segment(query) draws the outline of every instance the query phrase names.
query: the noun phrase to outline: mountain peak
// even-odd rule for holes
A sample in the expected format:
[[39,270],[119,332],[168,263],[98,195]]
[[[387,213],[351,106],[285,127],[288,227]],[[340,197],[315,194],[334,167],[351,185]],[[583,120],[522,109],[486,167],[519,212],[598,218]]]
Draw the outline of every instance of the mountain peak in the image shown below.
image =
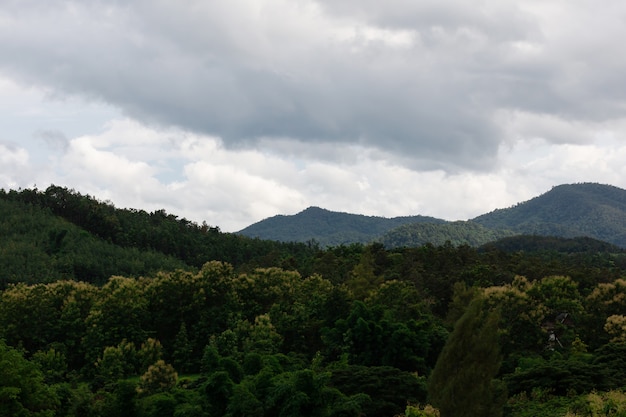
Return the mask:
[[614,186],[595,183],[578,183],[555,186],[547,192],[527,201],[506,209],[500,209],[477,217],[472,220],[489,228],[503,228],[528,234],[549,235],[564,237],[575,237],[586,236],[612,243],[623,247],[626,246],[626,190]]
[[323,246],[330,246],[354,243],[368,243],[390,230],[405,224],[420,222],[444,222],[443,220],[422,216],[413,216],[389,218],[331,211],[315,206],[311,206],[294,215],[279,215],[258,222],[238,232],[245,236],[270,240],[300,242],[315,240]]

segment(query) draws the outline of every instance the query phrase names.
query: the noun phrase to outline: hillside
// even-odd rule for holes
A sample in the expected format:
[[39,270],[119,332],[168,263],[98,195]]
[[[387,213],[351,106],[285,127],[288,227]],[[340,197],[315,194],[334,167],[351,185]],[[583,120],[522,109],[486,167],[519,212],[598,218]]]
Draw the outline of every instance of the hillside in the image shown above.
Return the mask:
[[501,238],[514,235],[514,232],[504,229],[492,229],[470,221],[456,221],[458,222],[436,223],[417,223],[409,224],[393,229],[382,236],[379,240],[386,248],[407,247],[415,247],[430,243],[434,245],[442,245],[448,242],[456,246],[461,245],[468,245],[476,247],[491,242],[495,241]]
[[477,217],[471,220],[491,229],[509,229],[519,234],[526,234],[549,235],[563,237],[585,236],[608,242],[626,248],[626,191],[617,187],[592,183],[558,185],[549,191],[539,196],[510,208],[497,210]]
[[592,254],[605,253],[614,254],[621,253],[625,253],[626,250],[610,243],[587,237],[566,238],[562,237],[531,235],[514,235],[516,236],[505,237],[489,243],[482,245],[478,249],[483,251],[496,250],[507,252],[557,252],[571,254],[588,253]]
[[81,228],[41,207],[29,205],[18,201],[7,201],[0,199],[0,288],[4,288],[8,283],[17,282],[35,283],[40,282],[50,282],[62,279],[78,280],[95,283],[103,283],[112,275],[138,276],[156,273],[161,270],[172,270],[182,268],[190,268],[183,261],[153,250],[133,248],[124,248],[98,238]]
[[101,284],[113,274],[132,276],[146,275],[161,270],[200,268],[206,262],[216,260],[228,262],[239,270],[278,265],[288,268],[301,267],[311,258],[316,248],[309,245],[266,241],[223,232],[206,224],[199,225],[161,210],[150,213],[142,210],[117,208],[111,204],[63,187],[51,186],[44,190],[32,189],[0,191],[0,285],[19,280],[29,282],[50,282],[59,279],[72,279]]
[[296,215],[279,215],[263,220],[245,228],[237,233],[250,237],[278,241],[306,242],[314,240],[323,246],[330,246],[354,243],[369,243],[392,229],[403,225],[415,223],[444,223],[444,220],[419,215],[402,217],[388,218],[344,213],[331,211],[316,207],[310,207]]

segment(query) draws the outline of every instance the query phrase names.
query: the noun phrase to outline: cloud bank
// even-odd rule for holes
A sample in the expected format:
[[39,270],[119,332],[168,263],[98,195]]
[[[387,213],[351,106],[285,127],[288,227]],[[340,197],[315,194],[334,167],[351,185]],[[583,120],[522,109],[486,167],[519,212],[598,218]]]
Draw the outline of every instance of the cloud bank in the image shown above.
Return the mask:
[[336,210],[382,215],[428,214],[451,219],[466,218],[529,198],[562,182],[595,181],[626,187],[623,167],[626,97],[626,61],[619,40],[626,36],[626,4],[611,0],[599,7],[590,1],[514,2],[409,1],[245,0],[213,1],[25,1],[2,1],[0,18],[0,108],[6,116],[0,120],[0,187],[60,182],[124,205],[168,209],[233,231],[273,214],[296,212],[312,204]]

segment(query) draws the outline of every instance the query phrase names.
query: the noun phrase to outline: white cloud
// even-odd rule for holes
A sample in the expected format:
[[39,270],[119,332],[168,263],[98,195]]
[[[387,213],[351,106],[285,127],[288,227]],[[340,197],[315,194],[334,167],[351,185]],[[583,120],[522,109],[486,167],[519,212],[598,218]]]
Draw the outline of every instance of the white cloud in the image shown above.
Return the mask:
[[[70,138],[67,152],[51,162],[41,173],[30,178],[41,188],[52,182],[71,187],[99,198],[113,201],[117,206],[155,210],[164,208],[169,212],[199,222],[206,221],[227,231],[236,231],[256,221],[278,214],[294,214],[312,205],[339,211],[390,217],[404,215],[422,214],[453,220],[466,219],[531,198],[562,182],[595,181],[625,186],[626,171],[622,162],[626,156],[626,149],[613,134],[603,136],[591,144],[553,144],[542,139],[518,142],[500,150],[500,168],[488,173],[467,173],[450,175],[442,171],[418,172],[377,157],[373,150],[365,147],[337,146],[336,152],[352,154],[351,158],[329,162],[312,156],[297,160],[290,155],[248,150],[237,151],[225,148],[218,138],[185,133],[177,129],[158,130],[124,119],[111,121],[101,134]],[[14,167],[28,168],[29,159],[25,149],[3,146],[0,178],[5,186],[14,186],[6,177]],[[180,171],[172,179],[162,172],[180,166]]]
[[553,1],[502,2],[420,1],[233,0],[168,2],[51,1],[4,2],[0,14],[0,187],[63,184],[125,207],[165,210],[232,231],[277,213],[295,213],[311,205],[347,212],[389,216],[423,214],[454,220],[468,218],[528,199],[561,183],[596,181],[625,187],[626,127],[626,59],[619,40],[626,36],[626,4],[613,0],[603,3]]

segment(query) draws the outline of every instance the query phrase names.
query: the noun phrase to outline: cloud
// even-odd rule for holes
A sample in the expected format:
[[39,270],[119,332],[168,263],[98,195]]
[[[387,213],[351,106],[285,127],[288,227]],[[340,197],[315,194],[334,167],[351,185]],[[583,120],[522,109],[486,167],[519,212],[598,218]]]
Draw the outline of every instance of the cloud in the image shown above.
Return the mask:
[[[0,185],[12,188],[38,186],[44,188],[51,183],[70,187],[103,200],[111,200],[118,207],[138,208],[150,211],[161,209],[199,223],[203,221],[227,231],[237,231],[255,222],[277,214],[293,214],[313,205],[337,211],[390,217],[414,214],[428,215],[451,220],[468,219],[492,210],[509,206],[536,196],[557,184],[582,181],[596,181],[624,187],[626,147],[614,133],[601,134],[590,144],[556,144],[541,138],[515,142],[499,148],[498,155],[499,165],[490,172],[470,172],[450,174],[442,170],[416,171],[397,164],[367,147],[349,144],[336,144],[335,151],[350,158],[327,160],[312,151],[298,152],[303,148],[265,151],[260,149],[236,150],[226,148],[220,138],[190,133],[176,128],[156,129],[129,119],[116,119],[108,123],[101,133],[68,138],[66,153],[53,153],[46,161],[34,166],[27,150],[13,143],[0,142]],[[302,159],[294,158],[288,151],[301,155]]]
[[[169,126],[220,137],[228,148],[255,147],[262,139],[293,140],[311,144],[358,144],[383,150],[414,170],[485,171],[495,166],[498,149],[507,132],[495,116],[504,111],[535,115],[537,119],[558,118],[599,122],[615,116],[624,104],[622,73],[626,61],[606,36],[579,31],[589,21],[596,21],[582,5],[556,2],[550,7],[532,1],[525,5],[488,1],[469,6],[462,2],[351,2],[265,0],[259,1],[236,0],[208,2],[93,2],[63,1],[11,3],[0,12],[0,71],[26,83],[40,85],[59,95],[77,95],[109,103],[144,123]],[[606,18],[612,39],[620,39],[625,29],[617,23],[624,8],[614,1],[609,8],[596,11]],[[587,62],[588,53],[598,61]]]
[[618,41],[626,36],[626,4],[615,0],[604,3],[530,0],[522,3],[484,0],[472,4],[454,0],[438,1],[308,0],[126,1],[4,1],[0,14],[0,186],[60,183],[126,207],[165,210],[232,231],[278,213],[293,214],[312,204],[339,211],[388,216],[420,214],[460,220],[528,199],[561,183],[596,181],[625,187],[626,83],[626,58]]
[[3,167],[0,171],[0,184],[7,184],[8,187],[14,187],[20,184],[22,178],[30,176],[28,167],[29,157],[28,153],[26,150],[11,142],[5,141],[0,141],[0,167]]
[[40,130],[35,133],[35,137],[42,139],[45,144],[54,150],[58,150],[63,152],[67,150],[68,146],[68,141],[65,134],[61,131],[57,130]]

